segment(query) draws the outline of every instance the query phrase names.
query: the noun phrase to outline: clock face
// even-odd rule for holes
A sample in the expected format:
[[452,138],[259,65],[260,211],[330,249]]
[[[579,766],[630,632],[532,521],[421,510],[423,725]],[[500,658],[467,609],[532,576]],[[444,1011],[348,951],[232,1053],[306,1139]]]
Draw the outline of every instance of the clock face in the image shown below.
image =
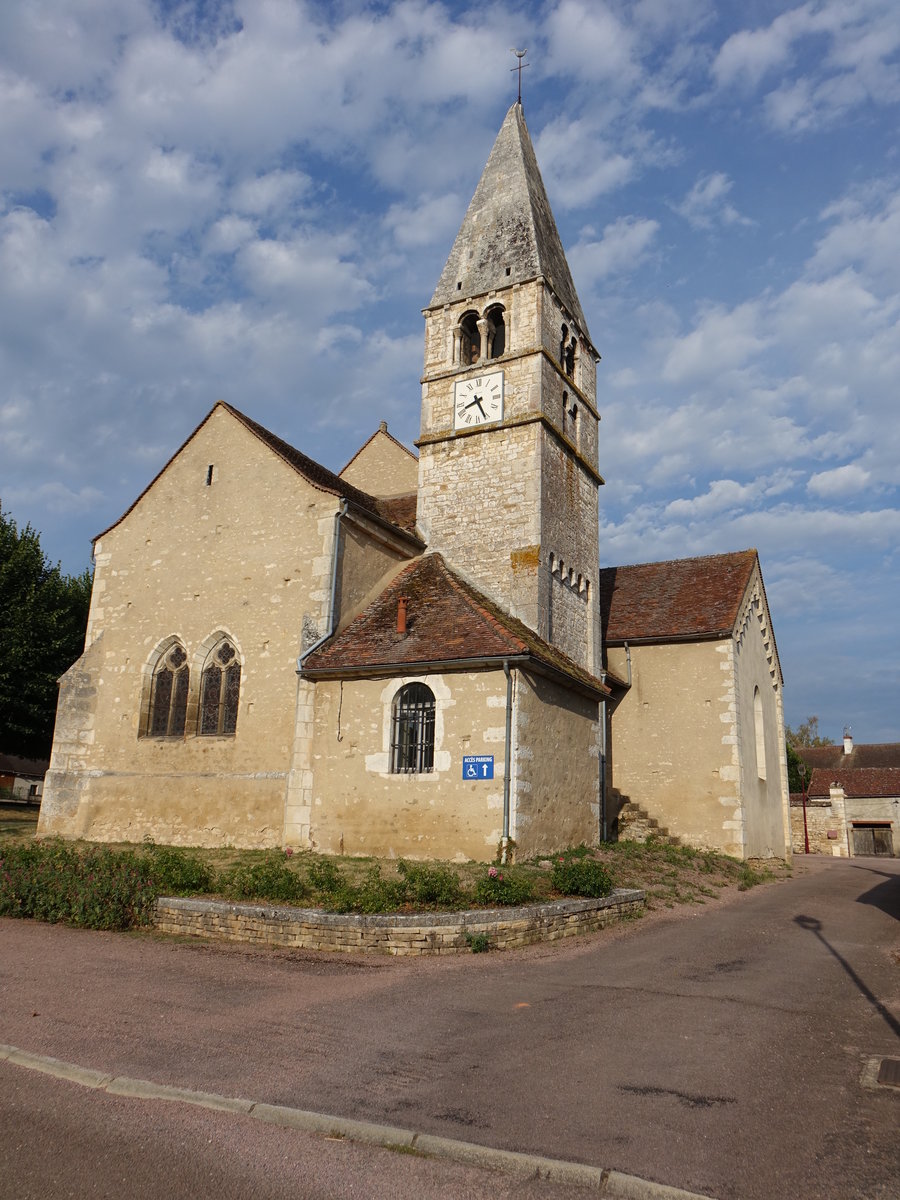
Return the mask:
[[501,420],[503,415],[504,380],[503,371],[496,371],[456,382],[454,392],[454,429],[474,428],[480,425]]

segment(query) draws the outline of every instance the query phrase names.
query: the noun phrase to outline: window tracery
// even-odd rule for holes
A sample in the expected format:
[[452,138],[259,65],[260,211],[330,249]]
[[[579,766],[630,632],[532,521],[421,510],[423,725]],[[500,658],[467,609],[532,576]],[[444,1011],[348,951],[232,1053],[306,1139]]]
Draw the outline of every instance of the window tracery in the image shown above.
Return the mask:
[[241,666],[235,647],[228,638],[219,641],[213,648],[208,656],[201,675],[199,722],[199,734],[207,736],[230,736],[235,734],[240,690]]
[[147,736],[162,737],[180,737],[184,735],[189,691],[189,669],[185,649],[179,641],[175,641],[161,654],[151,676],[149,708],[146,730]]

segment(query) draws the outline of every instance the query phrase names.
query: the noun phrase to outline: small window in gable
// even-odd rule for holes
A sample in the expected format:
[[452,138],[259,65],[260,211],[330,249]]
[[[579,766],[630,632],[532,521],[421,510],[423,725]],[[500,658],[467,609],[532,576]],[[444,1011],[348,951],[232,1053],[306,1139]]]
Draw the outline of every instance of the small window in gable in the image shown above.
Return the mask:
[[505,353],[506,345],[506,332],[504,316],[504,309],[502,305],[498,304],[490,307],[485,314],[488,324],[488,336],[487,357],[491,359],[500,357]]
[[189,671],[186,652],[180,642],[175,642],[161,655],[151,677],[149,711],[147,725],[147,735],[157,737],[180,737],[184,735],[189,687]]
[[234,647],[228,639],[223,639],[215,645],[209,655],[202,671],[199,722],[199,734],[215,736],[229,736],[235,734],[240,690],[241,667]]
[[421,683],[411,683],[400,689],[393,701],[391,729],[391,773],[427,773],[433,771],[435,726],[435,697],[430,688]]

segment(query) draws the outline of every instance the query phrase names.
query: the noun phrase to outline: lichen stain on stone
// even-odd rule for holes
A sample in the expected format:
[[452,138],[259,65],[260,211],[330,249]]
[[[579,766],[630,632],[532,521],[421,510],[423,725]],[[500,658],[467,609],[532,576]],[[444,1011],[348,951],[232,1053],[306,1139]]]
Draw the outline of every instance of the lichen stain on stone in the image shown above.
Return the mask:
[[510,555],[511,570],[516,574],[536,571],[540,564],[540,545],[530,545],[513,550]]

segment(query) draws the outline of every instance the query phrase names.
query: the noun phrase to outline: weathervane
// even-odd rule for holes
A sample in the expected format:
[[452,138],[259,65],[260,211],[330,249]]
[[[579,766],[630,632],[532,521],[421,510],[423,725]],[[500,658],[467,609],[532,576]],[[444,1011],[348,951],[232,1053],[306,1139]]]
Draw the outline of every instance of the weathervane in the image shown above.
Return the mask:
[[521,107],[522,95],[522,70],[529,65],[522,62],[522,60],[527,53],[527,49],[519,50],[511,47],[510,52],[514,54],[519,60],[516,67],[510,70],[518,72],[518,102]]

